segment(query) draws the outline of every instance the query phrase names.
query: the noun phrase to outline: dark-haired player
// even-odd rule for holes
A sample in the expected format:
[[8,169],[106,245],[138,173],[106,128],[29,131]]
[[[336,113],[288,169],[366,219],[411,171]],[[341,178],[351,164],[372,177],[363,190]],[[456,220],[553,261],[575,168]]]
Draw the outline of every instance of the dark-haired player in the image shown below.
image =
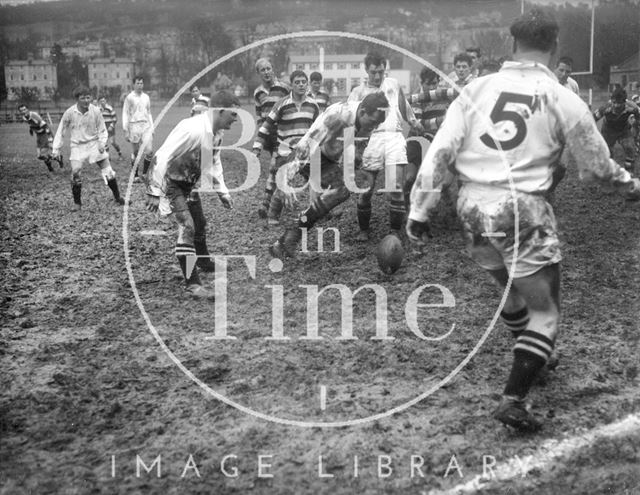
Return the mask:
[[[470,256],[505,289],[512,269],[513,280],[501,316],[515,338],[513,361],[501,402],[493,415],[500,422],[522,430],[536,431],[541,425],[525,403],[533,382],[552,354],[556,340],[560,315],[560,250],[554,213],[544,196],[552,181],[553,166],[565,148],[570,163],[578,167],[583,177],[593,178],[614,186],[629,199],[640,199],[640,182],[611,159],[606,143],[599,133],[587,105],[574,93],[558,84],[554,75],[547,67],[557,47],[559,27],[554,18],[543,9],[535,8],[511,24],[514,46],[513,61],[505,63],[498,73],[479,78],[467,85],[449,108],[444,122],[427,152],[412,192],[410,213],[406,229],[409,238],[422,246],[429,240],[429,215],[440,198],[435,190],[454,179],[453,170],[461,183],[457,206]],[[519,218],[517,238],[514,225]]]
[[[237,119],[235,108],[240,106],[239,100],[228,92],[220,91],[211,98],[213,120],[208,112],[200,113],[179,122],[154,155],[154,163],[149,172],[147,191],[147,210],[154,212],[159,210],[163,214],[174,214],[178,229],[175,253],[185,281],[187,291],[194,297],[202,299],[213,299],[214,293],[203,286],[199,277],[198,268],[207,271],[214,271],[215,265],[209,257],[206,241],[206,222],[199,193],[194,191],[203,174],[210,177],[221,202],[225,208],[232,208],[231,198],[225,184],[219,149],[224,133]],[[207,157],[206,149],[212,152],[210,163]]]
[[301,228],[309,229],[319,220],[327,216],[331,210],[348,199],[351,193],[344,182],[342,162],[344,150],[344,130],[352,127],[355,134],[365,136],[384,121],[389,102],[382,91],[367,95],[362,101],[352,101],[337,103],[330,106],[318,117],[309,130],[296,146],[297,160],[293,160],[286,166],[290,168],[289,176],[300,170],[300,164],[308,162],[318,148],[320,149],[320,176],[322,192],[310,194],[310,206],[304,210],[299,217],[297,227],[287,229],[277,242],[269,248],[272,256],[280,258],[295,256],[302,233]]
[[[149,96],[143,92],[144,86],[144,77],[140,75],[136,75],[133,79],[133,89],[126,97],[124,101],[122,115],[122,124],[126,140],[132,144],[131,166],[133,167],[141,146],[144,146],[143,150],[143,166],[142,175],[145,176],[150,165],[153,152],[153,145],[152,141],[153,133],[153,120],[151,112]],[[136,180],[139,180],[139,172],[137,166],[135,172]]]
[[[49,171],[53,171],[51,151],[52,145],[52,138],[51,131],[46,121],[36,112],[29,110],[26,104],[21,104],[17,107],[23,119],[29,126],[29,133],[36,136],[37,158],[45,163]],[[60,154],[57,158],[60,168],[63,168],[63,160]]]

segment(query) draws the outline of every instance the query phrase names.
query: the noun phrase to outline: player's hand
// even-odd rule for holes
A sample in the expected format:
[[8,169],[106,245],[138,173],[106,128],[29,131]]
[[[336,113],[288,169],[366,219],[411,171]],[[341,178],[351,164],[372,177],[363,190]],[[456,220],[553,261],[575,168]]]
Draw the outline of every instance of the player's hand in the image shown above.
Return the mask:
[[298,142],[294,147],[295,153],[299,160],[305,161],[309,159],[309,152],[310,152],[308,144],[300,142]]
[[628,121],[627,121],[629,126],[632,127],[636,124],[636,118],[633,114],[628,117]]
[[226,209],[233,209],[233,202],[231,196],[228,194],[221,194],[220,193],[219,198],[223,205]]
[[108,132],[112,132],[114,131],[114,127],[115,126],[111,125],[107,128]]
[[98,147],[98,151],[100,154],[104,153],[105,149],[104,147],[100,146]]
[[58,151],[52,151],[52,159],[57,160],[59,160],[60,156],[60,152]]
[[159,209],[160,197],[149,194],[147,194],[145,204],[146,209],[152,213],[156,213]]
[[418,135],[423,135],[426,131],[424,127],[420,121],[418,120],[417,120],[411,124],[412,129],[417,132],[420,134]]
[[259,157],[261,153],[261,149],[259,148],[253,148],[252,150],[253,154],[257,157]]
[[124,134],[124,139],[128,142],[130,142],[130,137],[128,131],[125,131]]
[[625,195],[625,199],[629,201],[636,201],[640,200],[640,179],[633,178],[629,188]]
[[294,192],[286,193],[283,192],[284,197],[283,198],[284,207],[289,209],[294,210],[297,204],[297,197],[295,193]]
[[417,221],[408,219],[406,225],[406,232],[409,239],[413,243],[419,246],[423,246],[427,244],[428,239],[432,238],[430,227],[428,221],[422,222]]

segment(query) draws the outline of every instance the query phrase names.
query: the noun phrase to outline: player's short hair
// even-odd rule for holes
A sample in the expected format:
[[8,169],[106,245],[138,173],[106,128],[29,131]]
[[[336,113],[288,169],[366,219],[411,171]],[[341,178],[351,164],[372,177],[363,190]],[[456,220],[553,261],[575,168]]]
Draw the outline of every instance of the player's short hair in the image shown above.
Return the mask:
[[320,81],[320,83],[323,79],[323,77],[321,73],[317,71],[315,71],[310,74],[309,79],[311,81]]
[[627,97],[627,93],[625,89],[620,86],[616,86],[613,90],[611,94],[611,100],[614,102],[622,102],[626,101]]
[[92,94],[90,89],[87,86],[81,85],[79,86],[78,86],[73,90],[73,94],[74,98],[78,99],[81,96],[87,95],[91,95]]
[[135,75],[134,76],[132,79],[132,83],[133,81],[134,85],[137,80],[142,80],[143,84],[145,82],[145,78],[143,75],[139,74]]
[[454,66],[459,62],[465,62],[471,67],[473,63],[473,60],[467,53],[463,52],[464,53],[459,53],[454,57],[453,62]]
[[368,95],[362,100],[358,106],[358,110],[363,109],[367,115],[373,115],[377,110],[389,107],[389,102],[384,93],[382,92],[376,92]]
[[481,49],[478,47],[467,47],[465,50],[465,52],[472,52],[476,53],[478,60],[481,56]]
[[99,102],[102,99],[108,100],[107,99],[106,95],[99,95],[97,99],[98,99]]
[[28,109],[28,107],[26,103],[22,102],[18,104],[17,109],[19,110],[23,107]]
[[211,96],[210,103],[210,107],[226,108],[230,108],[236,106],[241,106],[239,99],[233,94],[228,91],[222,90],[215,93]]
[[289,79],[292,84],[295,78],[304,77],[306,81],[308,81],[308,77],[304,71],[300,70],[295,70],[290,74]]
[[438,74],[435,71],[428,67],[425,67],[421,70],[420,75],[420,80],[423,85],[426,82],[432,83],[432,84],[436,82],[439,78]]
[[501,63],[495,60],[486,60],[480,65],[479,70],[480,73],[485,72],[488,74],[494,73],[498,72],[501,68]]
[[371,65],[377,66],[381,65],[386,67],[387,59],[378,52],[373,51],[366,54],[364,61],[366,71]]
[[535,7],[527,13],[517,18],[510,27],[510,32],[516,42],[528,48],[547,52],[551,51],[557,41],[559,30],[559,26],[554,17],[548,10],[537,7]]
[[271,62],[268,58],[264,57],[262,57],[257,60],[256,61],[254,67],[257,73],[259,69],[259,65],[263,63],[267,63],[271,66],[272,66]]
[[557,67],[562,63],[569,66],[569,67],[573,67],[573,59],[569,56],[563,56],[559,58],[556,64],[556,68]]
[[190,93],[191,92],[195,89],[200,89],[200,86],[197,84],[193,84],[189,89]]

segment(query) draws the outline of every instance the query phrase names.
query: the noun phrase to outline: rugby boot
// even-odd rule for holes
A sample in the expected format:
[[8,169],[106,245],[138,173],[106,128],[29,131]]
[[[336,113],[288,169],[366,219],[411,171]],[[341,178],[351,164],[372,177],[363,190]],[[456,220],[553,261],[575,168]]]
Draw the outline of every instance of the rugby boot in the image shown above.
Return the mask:
[[519,397],[504,395],[498,407],[493,413],[493,417],[504,424],[524,432],[533,432],[537,431],[542,427],[542,423],[534,417],[524,399]]
[[298,226],[293,228],[288,228],[278,241],[275,242],[269,249],[271,256],[275,258],[283,259],[287,257],[294,258],[298,248],[298,244],[302,236],[301,230]]

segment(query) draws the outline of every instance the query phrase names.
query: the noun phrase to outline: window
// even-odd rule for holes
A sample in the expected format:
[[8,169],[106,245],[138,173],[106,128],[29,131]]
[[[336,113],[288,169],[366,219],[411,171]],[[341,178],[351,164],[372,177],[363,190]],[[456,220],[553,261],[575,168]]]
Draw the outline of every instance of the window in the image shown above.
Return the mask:
[[351,66],[352,69],[360,69],[360,63],[352,63]]
[[24,80],[24,74],[21,74],[20,77],[21,80]]
[[43,77],[44,80],[47,80],[47,74],[44,74]]
[[129,79],[130,77],[129,72],[126,73],[126,78]]
[[10,76],[10,80],[13,81],[14,79],[14,77],[12,73]]
[[351,81],[351,88],[353,88],[359,85],[360,83],[360,79],[358,78],[352,78]]
[[120,76],[119,72],[116,72],[116,78],[119,79],[120,77]]
[[346,64],[344,63],[338,63],[337,66],[338,70],[342,70],[346,69]]
[[317,70],[319,66],[318,63],[311,63],[309,67],[310,70]]
[[107,75],[106,71],[103,75],[103,78],[106,79],[107,79]]
[[295,66],[296,70],[304,70],[305,68],[304,64],[296,64]]
[[98,77],[97,73],[94,73],[94,79],[97,79]]
[[37,75],[35,74],[34,73],[33,78],[34,81],[37,80]]

